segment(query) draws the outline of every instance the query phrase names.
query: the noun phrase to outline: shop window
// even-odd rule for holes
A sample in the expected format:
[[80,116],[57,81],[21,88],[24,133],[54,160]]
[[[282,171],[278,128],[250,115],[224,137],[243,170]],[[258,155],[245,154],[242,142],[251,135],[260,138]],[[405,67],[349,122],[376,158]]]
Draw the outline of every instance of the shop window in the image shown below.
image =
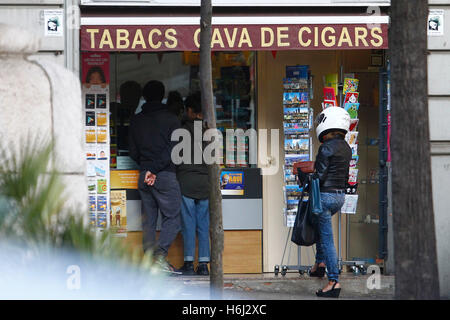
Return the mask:
[[[130,117],[135,113],[139,113],[144,102],[142,96],[136,105],[127,106],[129,99],[120,98],[121,86],[130,81],[135,81],[143,87],[148,80],[158,80],[164,83],[166,90],[166,96],[171,91],[178,91],[184,100],[189,94],[200,90],[199,69],[199,52],[165,52],[163,53],[123,53],[111,54],[111,102],[111,164],[111,168],[124,169],[136,169],[135,165],[128,156],[128,129]],[[252,167],[249,163],[248,147],[249,141],[248,137],[239,138],[234,136],[228,139],[234,139],[234,146],[238,145],[238,138],[245,147],[245,151],[237,148],[225,150],[227,129],[241,129],[245,131],[249,129],[256,129],[255,78],[255,54],[251,52],[213,52],[212,57],[212,71],[214,98],[214,105],[217,124],[217,128],[223,133],[224,142],[223,167]]]

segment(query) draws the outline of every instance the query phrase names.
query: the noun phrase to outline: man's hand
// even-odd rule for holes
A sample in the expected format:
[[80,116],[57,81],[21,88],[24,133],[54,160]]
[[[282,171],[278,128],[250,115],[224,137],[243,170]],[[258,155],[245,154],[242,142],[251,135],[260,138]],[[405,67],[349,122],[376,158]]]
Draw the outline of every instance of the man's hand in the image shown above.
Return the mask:
[[145,175],[144,183],[145,183],[150,186],[153,186],[155,182],[156,178],[156,175],[152,173],[149,171],[147,171]]

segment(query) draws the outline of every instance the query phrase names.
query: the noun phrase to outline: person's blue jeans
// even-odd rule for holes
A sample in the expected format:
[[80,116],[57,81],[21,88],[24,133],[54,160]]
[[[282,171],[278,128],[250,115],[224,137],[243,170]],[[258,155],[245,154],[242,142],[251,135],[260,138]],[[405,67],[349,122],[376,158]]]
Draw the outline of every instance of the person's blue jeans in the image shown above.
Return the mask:
[[199,200],[193,199],[182,195],[181,218],[182,216],[182,232],[184,243],[184,261],[194,261],[196,241],[196,233],[198,237],[198,262],[210,262],[209,223],[209,199]]
[[320,192],[323,210],[319,215],[319,230],[320,240],[316,244],[316,263],[319,264],[323,262],[326,264],[327,270],[327,274],[329,281],[333,280],[338,281],[339,275],[339,270],[337,256],[333,238],[332,225],[332,221],[331,217],[338,211],[340,210],[345,200],[345,194],[341,193],[328,193]]

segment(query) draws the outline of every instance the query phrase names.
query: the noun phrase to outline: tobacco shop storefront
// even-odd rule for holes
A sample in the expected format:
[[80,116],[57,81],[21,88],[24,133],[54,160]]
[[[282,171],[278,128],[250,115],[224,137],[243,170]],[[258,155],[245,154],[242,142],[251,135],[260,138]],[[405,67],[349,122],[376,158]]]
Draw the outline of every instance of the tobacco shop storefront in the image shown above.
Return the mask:
[[[296,190],[289,168],[296,159],[313,159],[319,144],[315,137],[311,119],[330,103],[330,95],[336,94],[335,103],[349,108],[356,120],[351,142],[354,147],[353,185],[357,185],[357,199],[348,206],[354,206],[354,214],[343,215],[342,234],[342,256],[363,258],[370,262],[378,258],[379,185],[378,181],[379,169],[379,73],[386,64],[388,16],[346,15],[223,15],[213,16],[212,52],[214,101],[218,129],[255,129],[259,133],[258,150],[269,150],[259,154],[257,164],[249,163],[248,138],[243,143],[245,153],[235,149],[223,151],[223,173],[234,182],[223,188],[223,219],[225,234],[224,273],[251,273],[272,272],[275,265],[280,264],[285,250],[284,264],[297,263],[299,251],[286,241],[295,208]],[[199,15],[156,15],[124,14],[96,11],[83,13],[81,20],[81,59],[86,138],[87,175],[92,224],[100,228],[110,228],[134,246],[143,246],[136,164],[128,156],[128,128],[131,115],[140,111],[143,100],[136,92],[136,84],[142,86],[151,79],[164,82],[166,93],[176,90],[184,99],[189,93],[199,90]],[[183,241],[180,233],[169,253],[169,260],[177,267],[183,263]],[[314,264],[312,247],[301,250],[302,264]],[[338,83],[345,80],[347,96],[339,95]],[[262,138],[261,129],[267,129],[267,138]],[[224,141],[235,138],[224,135]]]

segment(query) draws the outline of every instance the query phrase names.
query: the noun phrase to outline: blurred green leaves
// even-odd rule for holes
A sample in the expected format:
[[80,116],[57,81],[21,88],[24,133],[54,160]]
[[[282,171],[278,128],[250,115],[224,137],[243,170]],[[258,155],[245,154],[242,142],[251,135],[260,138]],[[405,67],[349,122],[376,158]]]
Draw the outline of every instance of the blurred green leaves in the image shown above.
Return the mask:
[[152,266],[152,254],[142,255],[139,251],[126,246],[123,240],[115,237],[107,230],[100,232],[89,226],[88,219],[88,212],[74,212],[67,209],[64,188],[60,175],[54,168],[53,145],[30,139],[20,146],[8,147],[0,146],[0,240],[14,241],[24,245],[28,248],[43,248],[68,249],[74,251],[87,258],[112,260],[116,263],[131,264],[139,269],[157,271]]

